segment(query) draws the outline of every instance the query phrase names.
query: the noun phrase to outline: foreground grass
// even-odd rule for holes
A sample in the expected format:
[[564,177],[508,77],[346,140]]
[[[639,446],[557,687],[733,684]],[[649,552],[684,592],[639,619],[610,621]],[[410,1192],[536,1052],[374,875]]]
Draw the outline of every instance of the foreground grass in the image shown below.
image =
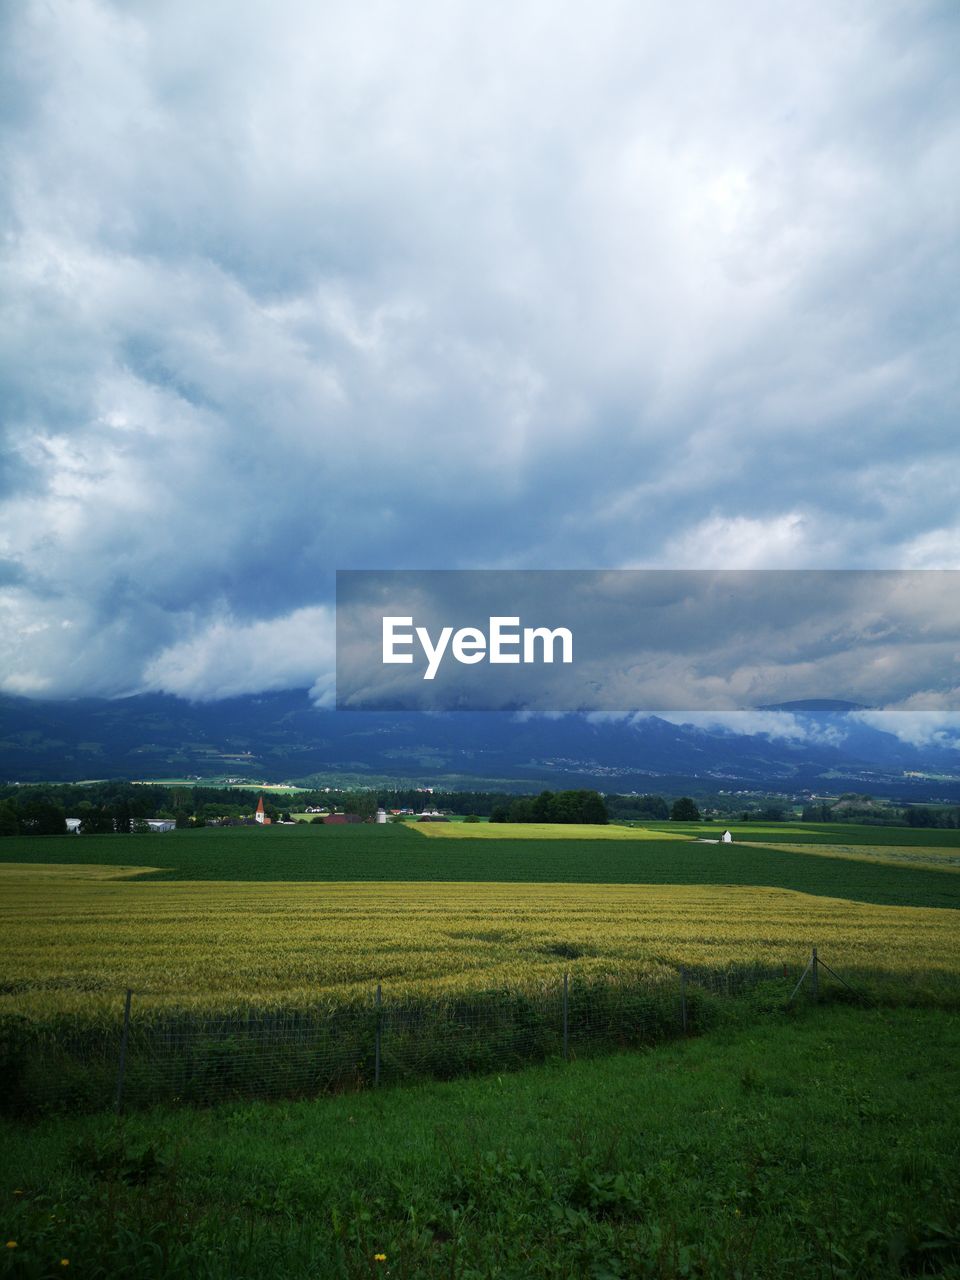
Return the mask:
[[824,1007],[636,1054],[531,1069],[520,1074],[346,1096],[315,1102],[153,1112],[114,1122],[103,1117],[47,1120],[32,1128],[1,1124],[0,1231],[17,1246],[0,1252],[0,1272],[27,1278],[67,1274],[104,1277],[372,1277],[588,1277],[599,1280],[635,1277],[842,1278],[960,1274],[960,1117],[948,1101],[957,1095],[960,1020],[927,1011],[870,1012]]
[[0,1011],[42,1018],[67,1012],[116,1021],[124,988],[136,990],[137,1008],[238,1009],[251,1005],[307,1008],[322,998],[368,996],[379,981],[390,994],[472,992],[503,988],[558,988],[565,970],[576,978],[618,972],[628,977],[660,977],[680,964],[716,969],[751,963],[795,969],[804,964],[814,943],[827,963],[858,984],[880,980],[901,992],[923,988],[927,998],[960,997],[960,962],[956,912],[926,908],[877,906],[765,888],[698,885],[694,886],[401,883],[158,882],[151,880],[63,880],[10,877],[0,900]]
[[0,862],[130,864],[150,863],[164,867],[153,880],[522,882],[684,885],[722,884],[790,889],[809,894],[881,904],[960,908],[960,877],[951,869],[938,870],[906,863],[900,865],[768,848],[754,843],[720,845],[673,839],[588,839],[430,838],[399,825],[316,826],[300,824],[285,827],[209,829],[136,836],[17,837],[0,840]]

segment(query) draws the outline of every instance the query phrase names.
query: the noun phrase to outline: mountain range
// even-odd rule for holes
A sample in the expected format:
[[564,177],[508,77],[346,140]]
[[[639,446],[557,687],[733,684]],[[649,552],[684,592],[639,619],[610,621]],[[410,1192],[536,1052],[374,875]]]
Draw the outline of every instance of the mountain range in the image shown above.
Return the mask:
[[605,791],[654,792],[741,790],[832,793],[854,791],[913,799],[960,800],[960,738],[946,736],[925,745],[914,745],[861,720],[857,704],[829,701],[790,703],[749,712],[740,732],[719,726],[675,723],[655,716],[614,719],[569,714],[555,719],[501,713],[391,714],[321,710],[312,704],[306,690],[289,690],[199,704],[156,693],[113,700],[40,701],[13,697],[0,698],[0,777],[8,781],[77,781],[96,778],[237,780],[338,785],[397,784],[532,790],[542,787],[596,786]]

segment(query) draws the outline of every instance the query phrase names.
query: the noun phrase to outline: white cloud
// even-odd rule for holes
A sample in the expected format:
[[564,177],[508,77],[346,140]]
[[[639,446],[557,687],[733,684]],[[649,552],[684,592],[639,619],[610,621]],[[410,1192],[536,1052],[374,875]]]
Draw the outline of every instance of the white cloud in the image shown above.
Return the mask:
[[658,712],[658,717],[678,725],[691,725],[707,732],[764,736],[772,740],[782,740],[792,743],[813,742],[838,746],[846,736],[841,727],[833,725],[823,725],[791,712],[750,710],[726,712]]
[[901,741],[917,747],[934,746],[960,751],[960,715],[955,711],[912,709],[905,704],[894,708],[872,709],[851,713],[851,717],[873,728],[893,735]]
[[243,624],[226,615],[206,625],[187,640],[179,642],[162,651],[146,666],[145,689],[170,693],[194,700],[207,700],[278,689],[313,686],[316,701],[323,706],[330,702],[325,693],[329,686],[334,658],[334,627],[331,609],[319,607],[301,609],[283,617]]
[[744,569],[812,566],[806,520],[799,512],[790,512],[767,519],[744,516],[712,516],[667,543],[660,558],[665,567],[700,569]]

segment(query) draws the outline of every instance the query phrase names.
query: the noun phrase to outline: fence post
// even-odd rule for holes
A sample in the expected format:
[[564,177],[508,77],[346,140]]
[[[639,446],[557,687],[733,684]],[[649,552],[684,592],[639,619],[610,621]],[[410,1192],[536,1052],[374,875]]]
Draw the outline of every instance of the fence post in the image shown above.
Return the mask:
[[382,991],[381,984],[378,982],[375,996],[376,1010],[375,1049],[375,1064],[374,1085],[379,1087],[381,1070],[381,1019]]
[[564,1060],[568,1060],[569,1042],[569,1008],[568,1004],[569,986],[569,982],[568,973],[565,972],[563,978],[563,1056]]
[[124,1013],[124,1017],[119,1056],[115,1103],[115,1110],[118,1115],[122,1105],[129,1033],[132,991],[129,987],[126,991]]
[[819,969],[817,948],[815,945],[812,949],[811,964],[811,975],[812,997],[815,1003],[819,998]]
[[685,966],[680,966],[681,1022],[683,1035],[686,1035],[688,1031],[688,1016],[686,994],[686,973]]

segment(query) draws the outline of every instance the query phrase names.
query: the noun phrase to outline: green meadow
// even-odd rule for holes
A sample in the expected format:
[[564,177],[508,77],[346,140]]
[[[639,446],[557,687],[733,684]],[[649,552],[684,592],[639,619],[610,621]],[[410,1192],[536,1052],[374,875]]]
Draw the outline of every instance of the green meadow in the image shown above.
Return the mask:
[[200,1111],[182,1107],[124,1117],[54,1117],[28,1127],[1,1122],[0,1221],[0,1275],[37,1278],[68,1274],[141,1280],[365,1279],[381,1276],[454,1280],[901,1280],[905,1277],[960,1275],[960,1119],[957,1107],[960,1018],[931,1011],[886,1011],[823,1007],[764,1019],[650,1050],[567,1064],[556,1061],[515,1073],[299,1102],[233,1104]]

